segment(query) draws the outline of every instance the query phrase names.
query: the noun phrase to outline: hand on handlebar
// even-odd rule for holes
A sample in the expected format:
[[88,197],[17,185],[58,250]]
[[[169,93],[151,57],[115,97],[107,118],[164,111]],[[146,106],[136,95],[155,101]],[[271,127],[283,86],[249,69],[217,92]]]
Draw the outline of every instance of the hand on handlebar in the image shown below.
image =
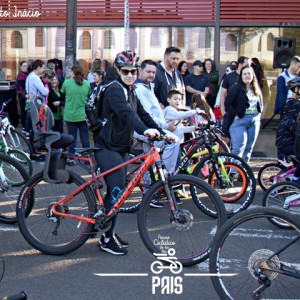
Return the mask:
[[160,132],[156,129],[153,129],[149,128],[151,129],[147,129],[144,133],[145,136],[149,138],[153,138],[158,137],[160,136]]
[[196,108],[196,110],[197,114],[202,116],[206,118],[208,117],[208,115],[205,111],[200,109],[201,108]]

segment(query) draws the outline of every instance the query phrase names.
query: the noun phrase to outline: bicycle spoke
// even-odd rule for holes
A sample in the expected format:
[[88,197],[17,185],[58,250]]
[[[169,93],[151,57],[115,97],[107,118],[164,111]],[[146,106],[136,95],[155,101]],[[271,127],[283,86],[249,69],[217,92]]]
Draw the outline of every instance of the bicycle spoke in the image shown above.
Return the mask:
[[[299,283],[300,271],[300,255],[299,248],[300,244],[299,233],[300,228],[298,224],[294,222],[295,216],[289,215],[284,211],[279,210],[258,208],[246,211],[237,215],[228,221],[216,236],[215,241],[210,257],[210,272],[219,276],[211,276],[213,284],[221,299],[293,299],[297,299],[300,294],[300,287]],[[278,228],[269,222],[270,216],[275,216],[282,221],[297,226],[288,231]],[[255,298],[253,294],[257,294]]]

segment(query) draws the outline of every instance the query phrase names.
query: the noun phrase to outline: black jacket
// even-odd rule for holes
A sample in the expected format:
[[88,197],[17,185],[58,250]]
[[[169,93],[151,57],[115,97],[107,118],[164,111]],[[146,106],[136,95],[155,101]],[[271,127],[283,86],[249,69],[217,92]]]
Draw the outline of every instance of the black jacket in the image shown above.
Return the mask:
[[297,126],[297,117],[300,111],[300,101],[296,99],[289,98],[287,100],[283,110],[283,114],[276,131],[276,141],[275,143],[277,147],[285,147],[291,145],[295,143],[296,130]]
[[65,106],[65,98],[64,94],[60,92],[60,96],[57,95],[54,90],[50,87],[49,91],[48,100],[48,105],[52,112],[55,113],[58,111],[56,106],[53,105],[53,102],[60,101],[60,105],[58,106]]
[[[225,100],[225,108],[226,114],[224,115],[222,129],[227,136],[228,136],[229,131],[229,127],[230,127],[235,117],[237,116],[240,118],[244,117],[246,110],[249,106],[249,101],[247,95],[243,89],[241,84],[235,83],[237,84],[234,84],[229,88],[228,93]],[[258,112],[261,113],[263,108],[263,105],[261,100],[260,100],[257,105]]]
[[[160,63],[158,63],[157,66],[156,75],[154,83],[154,92],[156,96],[159,101],[160,104],[161,102],[164,106],[168,106],[167,97],[169,90],[172,89],[176,88],[176,83],[175,81],[169,73],[164,69]],[[175,73],[175,76],[177,76],[181,82],[184,87],[184,83],[183,78],[180,72],[176,69],[174,69]]]
[[133,88],[130,88],[123,84],[119,79],[120,84],[114,83],[109,86],[105,92],[103,100],[103,106],[102,110],[98,116],[101,118],[106,117],[108,120],[104,127],[100,131],[96,139],[97,144],[111,150],[119,152],[129,152],[132,142],[133,133],[135,130],[138,134],[142,134],[149,128],[155,128],[162,132],[161,130],[153,120],[149,114],[144,110]]

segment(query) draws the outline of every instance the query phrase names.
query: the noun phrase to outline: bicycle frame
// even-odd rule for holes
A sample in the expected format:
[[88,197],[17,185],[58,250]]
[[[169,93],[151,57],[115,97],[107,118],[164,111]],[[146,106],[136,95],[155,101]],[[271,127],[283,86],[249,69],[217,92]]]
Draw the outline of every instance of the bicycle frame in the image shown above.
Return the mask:
[[[181,160],[177,165],[174,174],[177,174],[183,169],[190,159],[197,158],[206,155],[212,155],[218,153],[218,146],[214,145],[210,142],[206,132],[204,130],[203,136],[192,139],[181,144],[181,148],[189,148]],[[218,164],[215,168],[217,174],[221,181],[225,180],[229,185],[231,182],[230,178],[227,173],[223,162],[218,156],[216,162]],[[187,168],[188,174],[192,174],[197,165],[198,165],[199,161]],[[201,151],[198,150],[201,145],[205,145],[205,149]],[[221,170],[222,176],[219,176],[220,168]]]
[[284,178],[290,175],[294,175],[296,168],[297,167],[292,166],[282,173],[280,173],[270,177],[270,179],[273,183],[277,183],[280,179]]
[[[166,177],[161,159],[158,148],[153,145],[148,152],[140,155],[129,160],[121,164],[102,173],[98,174],[93,173],[91,179],[87,181],[69,194],[63,198],[57,201],[52,207],[53,213],[57,216],[65,218],[71,218],[83,222],[92,224],[96,224],[97,220],[97,217],[104,214],[104,202],[99,190],[100,189],[95,188],[93,189],[95,193],[95,200],[98,201],[99,208],[97,212],[91,217],[84,217],[77,215],[72,215],[65,213],[60,212],[57,210],[57,206],[66,204],[71,201],[74,197],[87,187],[92,186],[95,182],[109,174],[121,169],[139,160],[142,160],[141,164],[132,178],[128,183],[110,210],[105,214],[106,218],[103,224],[104,224],[108,221],[115,215],[136,186],[138,185],[143,176],[150,167],[154,164],[157,166],[159,173],[161,179],[166,183]],[[81,158],[81,160],[89,161],[92,158]],[[171,205],[171,210],[174,210],[174,206],[173,201]],[[169,199],[171,195],[167,195]]]

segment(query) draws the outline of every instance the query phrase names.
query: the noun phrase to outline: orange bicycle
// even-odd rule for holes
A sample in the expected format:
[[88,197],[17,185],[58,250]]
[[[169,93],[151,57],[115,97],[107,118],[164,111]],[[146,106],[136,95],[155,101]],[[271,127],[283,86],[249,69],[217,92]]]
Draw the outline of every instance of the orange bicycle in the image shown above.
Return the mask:
[[[57,150],[47,155],[52,155],[50,172],[45,175],[45,170],[32,177],[20,193],[17,205],[17,217],[18,225],[22,234],[28,243],[38,250],[46,254],[57,255],[67,254],[81,247],[90,237],[94,237],[98,231],[104,232],[110,228],[111,218],[117,214],[125,201],[131,194],[149,168],[156,167],[159,178],[149,189],[142,201],[138,214],[138,227],[140,235],[145,245],[151,253],[166,253],[169,248],[173,248],[179,261],[184,265],[191,265],[199,263],[208,257],[212,240],[216,231],[226,220],[226,214],[222,200],[209,184],[194,176],[184,174],[168,176],[158,151],[163,151],[163,146],[160,150],[151,143],[151,147],[149,151],[107,171],[99,174],[93,173],[90,179],[86,181],[76,173],[63,167],[65,159],[63,155],[57,155]],[[99,183],[108,174],[137,162],[138,160],[142,161],[135,174],[127,184],[124,190],[117,192],[113,206],[109,211],[105,211]],[[179,206],[175,199],[175,191],[183,185],[190,196]],[[150,207],[151,200],[158,197],[164,203],[164,207],[158,210]],[[217,213],[213,217],[201,210],[200,205],[204,205]],[[58,170],[52,167],[60,156]],[[90,157],[85,160],[90,161]]]

